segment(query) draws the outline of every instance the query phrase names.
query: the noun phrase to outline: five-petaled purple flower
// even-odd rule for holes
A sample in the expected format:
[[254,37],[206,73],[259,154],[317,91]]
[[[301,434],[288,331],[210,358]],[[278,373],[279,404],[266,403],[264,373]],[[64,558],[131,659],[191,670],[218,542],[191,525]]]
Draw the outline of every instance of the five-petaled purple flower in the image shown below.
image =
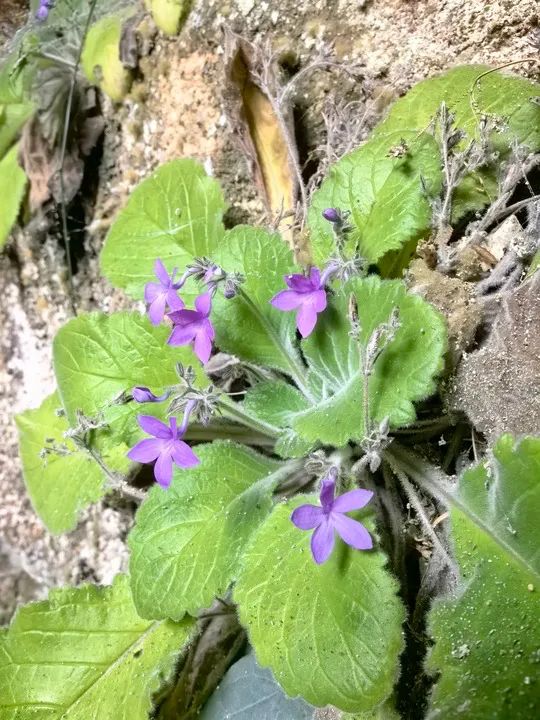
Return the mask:
[[327,303],[326,292],[324,286],[326,278],[322,277],[318,268],[312,267],[308,276],[300,274],[293,274],[283,277],[290,290],[279,291],[270,301],[275,308],[284,311],[297,310],[296,321],[297,327],[300,333],[304,338],[310,335],[317,323],[317,314],[325,310]]
[[174,416],[169,419],[169,426],[152,416],[139,415],[137,419],[140,426],[145,432],[153,436],[153,439],[144,439],[136,444],[127,454],[130,459],[142,463],[150,463],[155,460],[154,475],[157,482],[164,488],[168,488],[172,479],[173,463],[182,468],[191,468],[200,462],[189,445],[181,440],[186,430],[189,413],[186,413],[181,427],[177,428],[177,420]]
[[163,319],[167,305],[171,311],[177,311],[184,308],[184,303],[177,294],[177,290],[182,286],[182,282],[173,282],[178,268],[174,269],[170,276],[161,260],[157,259],[154,266],[155,275],[159,281],[158,283],[150,282],[146,284],[144,293],[145,301],[149,304],[148,313],[149,318],[153,325],[159,325]]
[[344,542],[356,549],[363,550],[371,549],[373,545],[371,536],[364,526],[359,522],[349,517],[344,513],[364,507],[372,498],[373,492],[363,489],[354,489],[334,499],[335,481],[338,473],[333,467],[322,482],[320,497],[321,507],[309,504],[302,505],[295,509],[291,516],[292,522],[299,528],[303,530],[314,530],[311,540],[311,549],[314,560],[318,564],[324,563],[330,555],[333,549],[335,541],[335,532],[337,532]]
[[193,344],[194,352],[203,364],[209,360],[215,335],[215,331],[209,318],[212,300],[210,293],[204,293],[195,299],[195,310],[182,309],[168,314],[174,325],[172,332],[167,342],[171,345],[182,345]]

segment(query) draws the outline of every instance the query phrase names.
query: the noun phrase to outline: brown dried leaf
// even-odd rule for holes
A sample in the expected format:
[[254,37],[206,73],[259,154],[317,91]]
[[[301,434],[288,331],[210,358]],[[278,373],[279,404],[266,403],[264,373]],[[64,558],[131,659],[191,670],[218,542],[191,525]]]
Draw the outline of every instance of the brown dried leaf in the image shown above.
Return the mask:
[[448,392],[448,401],[451,408],[464,410],[475,427],[484,433],[491,442],[504,432],[515,434],[537,434],[540,428],[540,332],[540,272],[536,274],[513,292],[503,301],[490,335],[482,348],[462,359],[456,376]]
[[226,32],[226,68],[227,86],[225,92],[225,107],[234,133],[248,161],[256,184],[270,212],[281,218],[295,212],[298,193],[296,178],[290,163],[289,148],[294,141],[291,108],[282,108],[287,127],[283,128],[261,81],[263,73],[273,87],[279,88],[279,82],[272,70],[270,58],[263,57],[260,51],[247,41],[231,32]]

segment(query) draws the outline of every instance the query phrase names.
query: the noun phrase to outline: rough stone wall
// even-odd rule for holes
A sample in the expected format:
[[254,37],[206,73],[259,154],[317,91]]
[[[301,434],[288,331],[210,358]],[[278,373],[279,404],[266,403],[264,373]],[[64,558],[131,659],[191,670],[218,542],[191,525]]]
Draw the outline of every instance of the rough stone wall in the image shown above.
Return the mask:
[[[513,66],[516,73],[537,77],[539,6],[535,0],[283,0],[197,0],[180,38],[158,40],[141,65],[144,77],[120,108],[104,102],[107,125],[97,202],[85,242],[86,254],[79,267],[76,283],[81,309],[118,309],[128,302],[99,278],[97,258],[108,225],[134,185],[160,163],[177,156],[195,156],[223,183],[232,218],[260,222],[265,210],[249,176],[247,163],[236,147],[227,126],[222,102],[224,41],[223,30],[226,25],[252,40],[269,40],[301,68],[325,46],[333,46],[339,61],[360,67],[364,80],[361,88],[346,88],[367,107],[364,136],[384,109],[384,104],[419,80],[459,63],[503,64],[530,60]],[[77,530],[68,537],[52,538],[41,525],[26,498],[18,459],[13,413],[38,404],[54,388],[50,346],[53,335],[68,315],[63,258],[57,238],[48,236],[47,223],[38,219],[25,232],[17,232],[0,259],[0,514],[0,621],[8,619],[16,604],[44,595],[49,586],[88,579],[105,583],[126,564],[124,539],[131,521],[130,511],[101,505],[88,512]],[[301,111],[301,142],[314,146],[321,139],[321,112],[329,93],[338,97],[343,83],[331,74],[321,73],[306,80],[297,98]],[[9,37],[21,17],[19,1],[0,0],[0,39]]]

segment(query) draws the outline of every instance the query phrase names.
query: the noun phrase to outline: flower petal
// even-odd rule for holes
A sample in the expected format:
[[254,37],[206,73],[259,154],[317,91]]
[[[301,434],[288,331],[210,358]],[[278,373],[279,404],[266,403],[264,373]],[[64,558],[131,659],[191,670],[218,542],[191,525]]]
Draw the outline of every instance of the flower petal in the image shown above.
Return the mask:
[[201,462],[188,444],[180,440],[179,440],[174,443],[172,451],[172,458],[175,464],[183,468],[189,468],[197,465]]
[[309,278],[313,288],[317,290],[320,286],[321,276],[319,269],[316,267],[312,267],[310,271],[310,273]]
[[290,275],[284,276],[284,279],[289,288],[295,292],[300,293],[306,293],[312,291],[313,287],[310,279],[302,274],[292,274]]
[[311,549],[314,560],[318,564],[324,563],[330,555],[333,549],[335,541],[334,530],[332,525],[327,521],[323,521],[314,531],[311,540]]
[[198,312],[191,310],[184,309],[168,313],[168,316],[175,325],[185,326],[198,324],[200,321],[200,316]]
[[193,341],[197,332],[197,327],[192,325],[175,325],[167,341],[167,344],[177,346],[187,345]]
[[301,304],[296,316],[296,325],[302,337],[305,338],[310,335],[315,327],[317,320],[317,313],[312,304],[308,302]]
[[159,295],[163,293],[163,289],[161,285],[153,282],[145,283],[144,296],[145,302],[149,304],[153,302],[157,297]]
[[209,361],[212,349],[212,341],[208,335],[205,328],[200,328],[195,337],[193,348],[195,353],[201,362],[204,364]]
[[197,311],[202,315],[206,317],[210,314],[211,309],[212,299],[210,293],[205,293],[198,296],[195,300],[195,307]]
[[328,511],[332,508],[334,499],[335,489],[335,482],[337,475],[332,474],[331,476],[330,474],[322,480],[320,494],[320,500],[322,507]]
[[279,310],[286,311],[294,310],[300,306],[303,300],[302,296],[295,291],[289,290],[283,290],[276,294],[270,301],[271,305]]
[[160,324],[164,318],[166,302],[166,293],[161,293],[163,294],[158,295],[154,301],[150,305],[148,311],[148,315],[150,320],[152,324],[156,326]]
[[303,530],[309,530],[315,528],[321,523],[323,516],[323,512],[321,508],[317,506],[309,504],[305,504],[296,508],[291,515],[291,520],[296,527]]
[[153,416],[138,415],[137,420],[140,427],[147,433],[157,438],[164,439],[170,439],[171,433],[169,426],[168,426]]
[[164,442],[160,439],[144,439],[131,448],[127,454],[127,457],[134,461],[141,463],[149,463],[155,460],[160,454],[163,448]]
[[332,513],[330,522],[344,541],[353,548],[361,550],[367,550],[373,548],[373,542],[371,536],[364,526],[359,522],[347,516],[340,513]]
[[154,476],[157,482],[164,488],[168,488],[172,479],[172,465],[173,463],[171,455],[167,452],[162,452],[159,456],[154,467]]
[[182,299],[180,298],[175,290],[171,288],[166,295],[166,300],[169,307],[173,311],[179,311],[183,309],[185,305]]
[[161,283],[164,287],[168,287],[170,283],[170,277],[163,263],[160,259],[156,259],[154,266],[154,271],[156,276]]
[[327,298],[325,289],[321,289],[316,291],[312,294],[310,298],[310,302],[317,313],[323,312],[326,308],[327,304]]
[[343,513],[362,508],[370,501],[374,493],[371,491],[363,489],[354,489],[336,498],[333,504],[333,511]]

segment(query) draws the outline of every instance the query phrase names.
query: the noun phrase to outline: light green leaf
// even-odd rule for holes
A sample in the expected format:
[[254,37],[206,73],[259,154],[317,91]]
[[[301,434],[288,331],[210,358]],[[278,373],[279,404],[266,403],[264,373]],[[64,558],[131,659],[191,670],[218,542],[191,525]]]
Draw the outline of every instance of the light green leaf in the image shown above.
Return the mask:
[[281,370],[291,375],[301,382],[304,371],[297,349],[294,314],[280,312],[270,305],[271,297],[286,287],[282,276],[293,271],[294,265],[292,254],[278,234],[269,233],[262,229],[245,226],[238,226],[227,233],[214,256],[216,262],[229,272],[240,272],[246,277],[241,290],[251,301],[251,306],[241,294],[230,300],[225,300],[219,293],[216,299],[212,318],[216,329],[216,343],[221,349],[236,355],[241,359]]
[[256,661],[254,655],[250,653],[232,665],[198,717],[202,720],[253,720],[313,720],[315,709],[300,699],[291,699],[286,696],[268,669],[261,668]]
[[0,161],[0,196],[2,199],[2,209],[0,213],[0,249],[2,248],[9,236],[9,234],[19,214],[20,207],[26,190],[27,182],[27,178],[24,172],[18,163],[18,145],[15,145]]
[[156,258],[161,258],[169,269],[176,265],[181,270],[197,256],[208,256],[214,252],[224,233],[222,220],[225,204],[220,187],[213,178],[208,177],[200,164],[190,158],[172,161],[158,168],[153,174],[138,185],[131,195],[126,206],[118,215],[108,234],[101,256],[101,265],[104,275],[116,286],[125,289],[127,293],[135,297],[142,297],[145,283],[154,279],[153,265]]
[[98,436],[104,441],[109,434],[109,446],[120,441],[130,445],[141,436],[135,418],[136,414],[151,414],[163,418],[167,403],[141,405],[137,403],[119,404],[113,402],[123,393],[138,385],[147,386],[158,395],[165,387],[179,383],[174,364],[179,361],[186,365],[193,364],[200,382],[204,376],[200,364],[189,348],[171,347],[165,343],[171,330],[165,326],[153,327],[145,316],[134,313],[122,312],[109,315],[94,313],[81,315],[67,323],[56,335],[53,346],[53,361],[60,395],[70,423],[76,424],[76,410],[81,410],[88,416],[102,415],[110,429],[99,430]]
[[403,609],[396,595],[397,584],[385,569],[386,558],[381,551],[362,552],[350,549],[339,540],[328,562],[317,566],[310,555],[310,533],[298,530],[290,520],[291,510],[305,502],[315,502],[315,498],[303,496],[277,507],[254,537],[252,544],[244,556],[242,570],[234,593],[242,624],[248,629],[250,641],[262,666],[269,666],[287,694],[301,697],[318,707],[330,704],[350,712],[368,710],[380,704],[390,695],[398,670],[398,660],[403,644],[401,627],[404,617]]
[[492,459],[464,473],[455,494],[450,497],[452,530],[455,551],[462,573],[462,579],[454,597],[437,601],[430,614],[430,631],[436,643],[428,659],[428,669],[440,675],[433,693],[429,718],[465,717],[477,720],[526,720],[533,717],[538,706],[538,694],[540,651],[540,559],[538,521],[540,514],[540,439],[528,437],[518,442],[506,434],[496,443]]
[[282,381],[265,381],[257,384],[247,391],[243,405],[247,412],[266,423],[274,427],[279,436],[274,450],[282,457],[303,457],[313,448],[314,443],[303,440],[291,427],[296,413],[309,409],[309,402],[295,387]]
[[304,355],[309,365],[312,384],[321,386],[320,399],[312,407],[297,413],[292,421],[292,428],[307,441],[342,446],[350,440],[360,440],[366,433],[363,414],[363,382],[358,344],[349,334],[348,305],[350,292],[356,297],[361,326],[360,341],[365,348],[375,328],[388,321],[393,308],[398,308],[401,325],[392,341],[379,357],[369,381],[370,418],[377,423],[388,417],[393,428],[406,425],[415,420],[414,402],[424,399],[434,392],[436,386],[434,379],[443,367],[443,356],[446,349],[446,330],[443,318],[434,308],[418,296],[407,292],[405,285],[400,281],[381,280],[374,275],[364,279],[351,280],[341,291],[336,292],[326,311],[320,315],[315,332],[302,343]]
[[[332,225],[321,216],[325,208],[333,207],[350,212],[348,220],[351,230],[347,235],[347,248],[350,254],[357,245],[360,255],[370,263],[378,262],[387,252],[398,250],[426,235],[431,228],[431,208],[421,181],[421,176],[432,195],[439,193],[441,178],[439,151],[434,137],[400,128],[391,133],[371,140],[343,158],[330,168],[329,175],[314,195],[309,213],[309,221],[314,262],[319,265],[325,264],[336,248]],[[403,140],[409,144],[409,151],[403,158],[395,158],[388,153]]]
[[159,29],[168,35],[175,35],[179,32],[192,4],[192,0],[145,0],[146,7],[151,10],[154,21]]
[[[540,148],[540,107],[530,99],[540,95],[540,85],[520,77],[494,72],[484,75],[491,68],[483,65],[458,66],[445,73],[419,83],[393,105],[387,117],[374,131],[375,138],[394,137],[394,133],[402,131],[417,133],[424,132],[434,118],[443,100],[455,117],[455,126],[465,131],[469,138],[479,138],[479,120],[484,115],[500,118],[503,124],[508,124],[508,130],[492,134],[492,141],[503,157],[508,151],[513,139],[535,151]],[[466,177],[455,193],[453,201],[453,221],[459,220],[466,212],[481,209],[497,195],[497,169],[487,167]]]
[[500,117],[507,122],[509,130],[500,134],[495,139],[501,148],[508,147],[509,140],[513,138],[533,149],[540,147],[540,107],[530,99],[540,95],[540,85],[523,78],[502,73],[497,71],[480,78],[482,74],[493,68],[483,65],[459,66],[436,77],[429,78],[417,84],[403,97],[395,102],[386,118],[375,130],[375,136],[389,135],[399,131],[424,132],[444,101],[455,116],[455,124],[471,137],[478,137],[478,122],[482,114]]
[[[25,483],[35,510],[49,530],[54,533],[66,532],[76,527],[78,513],[90,504],[99,500],[104,494],[104,477],[100,468],[90,457],[75,446],[72,441],[63,437],[69,426],[66,418],[56,412],[63,409],[59,396],[56,391],[44,401],[38,409],[25,411],[15,417],[19,433],[19,445]],[[64,446],[68,454],[51,453],[41,457],[42,449],[53,446]],[[120,445],[111,452],[124,455],[127,449],[125,445]]]
[[135,613],[126,576],[118,576],[111,588],[89,586],[52,590],[47,601],[31,604],[19,610],[9,629],[0,639],[0,717],[4,720],[83,720],[147,720],[152,707],[152,698],[173,671],[176,660],[193,633],[194,621],[187,619],[180,623],[146,621]]
[[112,15],[103,18],[93,25],[87,34],[81,59],[81,66],[89,82],[100,87],[112,100],[118,102],[122,100],[129,91],[131,83],[131,72],[124,67],[120,59],[120,44],[123,21],[132,13],[133,7],[127,13]]
[[201,608],[209,606],[215,597],[223,594],[237,574],[239,560],[249,538],[271,509],[273,488],[279,479],[285,477],[286,467],[282,464],[259,455],[244,447],[227,441],[215,441],[211,444],[197,446],[196,453],[202,463],[191,470],[175,470],[171,487],[165,491],[156,485],[137,513],[135,526],[129,536],[131,555],[130,569],[134,599],[139,613],[145,617],[178,619],[188,612],[195,615]]
[[33,113],[34,107],[28,103],[16,103],[14,104],[0,105],[0,160],[16,139],[20,129]]

